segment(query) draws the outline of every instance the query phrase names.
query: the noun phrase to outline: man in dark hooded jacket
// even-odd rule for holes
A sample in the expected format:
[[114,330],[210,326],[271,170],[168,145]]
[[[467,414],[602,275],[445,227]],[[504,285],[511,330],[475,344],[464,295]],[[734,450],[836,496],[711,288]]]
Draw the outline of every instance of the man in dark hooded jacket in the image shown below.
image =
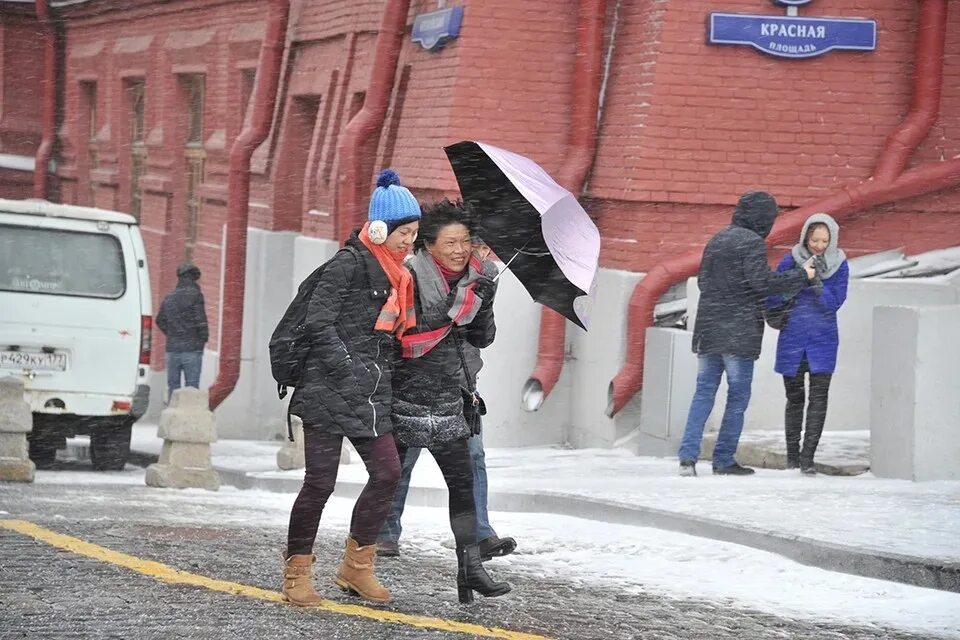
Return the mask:
[[732,224],[719,231],[706,245],[698,277],[698,283],[701,291],[693,338],[693,351],[698,354],[699,365],[696,391],[691,405],[679,454],[681,475],[696,476],[695,463],[699,455],[704,426],[713,406],[722,375],[726,372],[728,387],[726,405],[713,455],[712,465],[714,474],[749,475],[754,470],[737,464],[734,458],[751,392],[754,362],[759,357],[764,327],[763,302],[766,296],[777,294],[793,295],[809,283],[816,273],[810,264],[780,274],[768,268],[764,239],[771,231],[777,212],[777,203],[771,194],[761,191],[750,191],[741,196],[733,214]]
[[177,269],[178,285],[164,298],[155,322],[166,337],[166,363],[169,395],[181,386],[181,371],[187,387],[199,388],[203,351],[208,338],[208,327],[203,296],[198,284],[201,272],[194,264],[184,263]]

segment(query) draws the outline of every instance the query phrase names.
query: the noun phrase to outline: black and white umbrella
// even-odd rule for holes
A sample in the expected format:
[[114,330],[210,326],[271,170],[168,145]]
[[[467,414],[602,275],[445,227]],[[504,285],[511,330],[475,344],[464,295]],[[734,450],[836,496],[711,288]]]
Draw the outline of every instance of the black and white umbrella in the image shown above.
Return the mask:
[[464,141],[445,147],[445,151],[454,171],[463,199],[481,216],[482,238],[506,264],[536,301],[558,312],[582,328],[588,328],[597,275],[600,249],[600,234],[593,222],[572,194],[558,184],[535,162],[525,157],[482,142]]

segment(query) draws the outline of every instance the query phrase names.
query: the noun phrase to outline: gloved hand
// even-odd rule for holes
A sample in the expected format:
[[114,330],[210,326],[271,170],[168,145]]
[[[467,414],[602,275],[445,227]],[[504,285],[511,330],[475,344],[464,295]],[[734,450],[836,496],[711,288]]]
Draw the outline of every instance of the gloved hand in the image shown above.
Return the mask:
[[474,292],[485,304],[489,304],[493,301],[496,291],[497,284],[489,277],[482,275],[481,274],[474,283]]

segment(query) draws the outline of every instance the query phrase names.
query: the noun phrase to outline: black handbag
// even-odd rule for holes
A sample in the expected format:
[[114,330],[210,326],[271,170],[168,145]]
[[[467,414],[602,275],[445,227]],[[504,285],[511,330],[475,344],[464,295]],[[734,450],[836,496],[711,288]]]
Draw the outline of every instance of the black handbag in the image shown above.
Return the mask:
[[782,330],[786,327],[789,316],[789,314],[796,302],[796,296],[789,299],[789,301],[782,305],[764,310],[763,314],[767,325],[776,330]]
[[466,388],[460,387],[463,400],[463,412],[466,423],[472,435],[480,435],[482,428],[482,421],[481,417],[487,413],[485,402],[474,387],[462,348],[461,339],[454,328],[454,339],[466,382]]

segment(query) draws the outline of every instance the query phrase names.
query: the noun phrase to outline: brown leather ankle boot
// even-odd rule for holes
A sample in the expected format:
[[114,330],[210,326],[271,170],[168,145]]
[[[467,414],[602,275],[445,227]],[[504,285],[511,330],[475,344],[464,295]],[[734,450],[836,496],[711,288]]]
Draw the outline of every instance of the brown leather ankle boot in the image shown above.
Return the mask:
[[373,544],[361,547],[352,537],[347,537],[345,556],[337,572],[335,581],[338,586],[345,591],[352,591],[364,599],[379,603],[386,603],[390,601],[391,594],[389,590],[379,583],[373,572],[377,545]]
[[315,558],[311,553],[302,555],[294,555],[285,560],[284,573],[284,579],[282,591],[284,600],[296,605],[306,607],[319,606],[323,599],[314,589],[312,579],[312,568]]

